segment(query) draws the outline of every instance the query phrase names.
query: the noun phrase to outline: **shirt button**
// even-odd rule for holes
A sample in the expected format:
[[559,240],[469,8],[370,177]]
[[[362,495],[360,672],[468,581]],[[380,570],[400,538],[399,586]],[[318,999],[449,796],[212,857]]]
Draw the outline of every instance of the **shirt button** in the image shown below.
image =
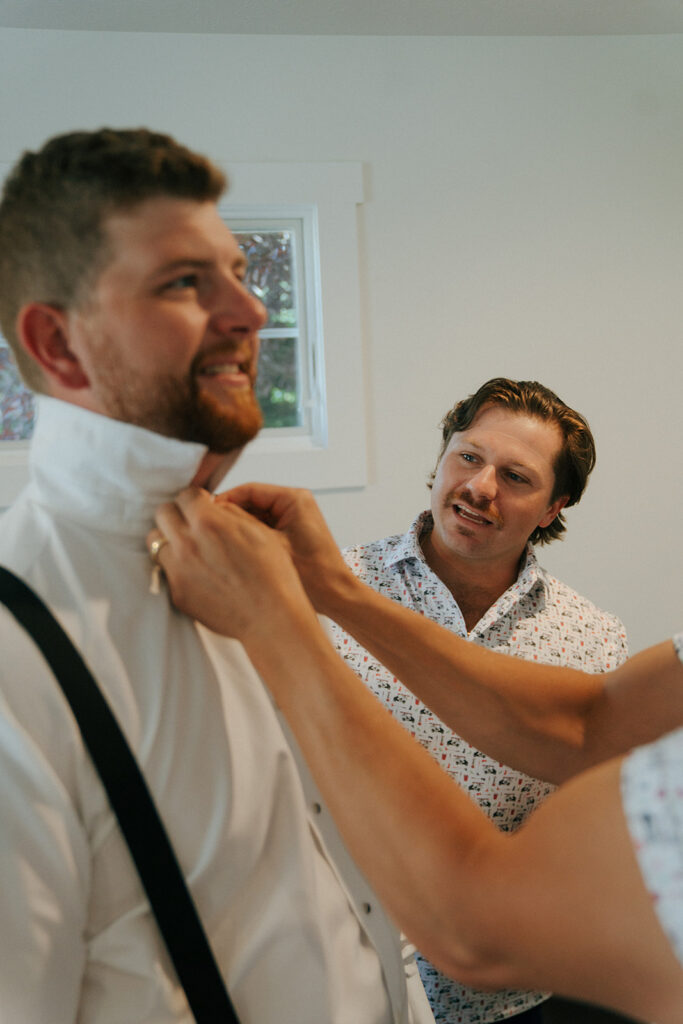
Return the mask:
[[313,811],[316,815],[321,813],[322,809],[321,803],[315,802],[312,805],[312,809]]
[[372,909],[371,904],[366,902],[362,904],[363,910],[366,914],[370,914]]

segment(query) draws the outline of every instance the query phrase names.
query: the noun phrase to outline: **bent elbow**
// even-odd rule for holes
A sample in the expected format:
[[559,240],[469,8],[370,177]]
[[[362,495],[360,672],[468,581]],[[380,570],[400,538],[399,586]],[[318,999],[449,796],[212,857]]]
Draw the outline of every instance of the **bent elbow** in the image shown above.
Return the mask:
[[477,989],[492,990],[518,987],[519,980],[515,975],[511,962],[501,951],[493,948],[475,948],[470,944],[457,943],[455,947],[443,948],[430,957],[431,961],[442,973],[464,985]]

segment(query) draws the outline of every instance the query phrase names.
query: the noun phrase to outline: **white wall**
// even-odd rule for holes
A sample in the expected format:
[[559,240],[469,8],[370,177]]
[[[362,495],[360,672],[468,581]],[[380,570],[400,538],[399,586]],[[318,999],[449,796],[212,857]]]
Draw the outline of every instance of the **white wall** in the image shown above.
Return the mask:
[[683,504],[681,383],[683,368],[680,342],[683,298],[683,36],[547,38],[264,37],[0,30],[0,161],[14,160],[22,149],[69,128],[145,124],[171,132],[187,143],[223,160],[363,161],[367,199],[360,211],[364,374],[370,483],[363,491],[325,492],[320,501],[341,544],[402,530],[426,501],[425,481],[438,446],[438,421],[451,403],[494,374],[538,378],[587,415],[596,433],[599,462],[584,502],[568,514],[568,539],[542,551],[544,564],[602,605],[622,615],[636,650],[683,626],[680,523]]

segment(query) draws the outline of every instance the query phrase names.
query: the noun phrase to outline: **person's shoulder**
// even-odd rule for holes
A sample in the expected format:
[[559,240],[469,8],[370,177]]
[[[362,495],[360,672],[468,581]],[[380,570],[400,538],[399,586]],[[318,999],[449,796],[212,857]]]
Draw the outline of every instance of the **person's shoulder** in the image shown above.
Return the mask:
[[414,557],[419,550],[421,536],[426,528],[431,528],[431,513],[427,510],[417,515],[405,533],[389,535],[370,542],[349,546],[342,549],[342,554],[350,568],[362,569],[365,565],[376,570]]
[[348,546],[342,549],[342,554],[348,566],[354,571],[361,571],[366,568],[373,569],[382,567],[391,558],[399,544],[403,543],[404,535],[395,534],[366,543]]
[[587,627],[594,626],[602,626],[612,632],[625,635],[626,631],[624,624],[616,614],[602,609],[590,599],[539,566],[538,573],[544,584],[549,603],[553,604],[585,622]]
[[28,486],[0,516],[0,564],[24,577],[28,577],[35,566],[40,564],[43,547],[48,541],[48,534],[45,524],[45,516],[37,503],[33,499],[32,489]]

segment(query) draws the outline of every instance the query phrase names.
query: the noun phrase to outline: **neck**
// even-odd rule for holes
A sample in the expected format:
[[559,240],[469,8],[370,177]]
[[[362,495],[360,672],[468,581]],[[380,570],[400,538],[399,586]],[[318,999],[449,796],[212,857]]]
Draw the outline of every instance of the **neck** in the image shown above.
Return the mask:
[[215,491],[223,479],[238,459],[242,451],[241,447],[224,454],[208,452],[200,464],[191,482],[192,486],[203,488],[211,492]]
[[460,608],[469,633],[488,610],[517,579],[520,563],[525,552],[521,552],[513,561],[466,560],[449,552],[444,554],[436,549],[431,532],[422,536],[420,543],[427,564],[449,590]]

